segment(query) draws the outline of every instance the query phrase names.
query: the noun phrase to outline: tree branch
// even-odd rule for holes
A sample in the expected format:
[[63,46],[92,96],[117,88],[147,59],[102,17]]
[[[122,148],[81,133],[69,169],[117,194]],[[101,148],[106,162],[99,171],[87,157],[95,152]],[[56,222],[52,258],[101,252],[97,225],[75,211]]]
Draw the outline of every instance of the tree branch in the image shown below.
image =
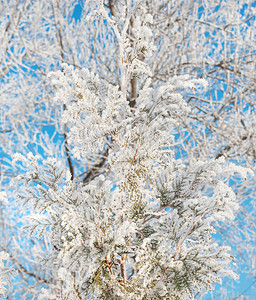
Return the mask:
[[[68,162],[69,170],[71,174],[71,179],[73,182],[74,176],[74,170],[72,162],[70,155],[70,151],[68,146],[67,137],[67,126],[65,123],[64,128],[64,143],[65,151],[67,158]],[[64,110],[66,109],[64,104]]]
[[87,173],[84,179],[83,178],[83,183],[86,184],[88,183],[96,177],[105,172],[103,171],[105,170],[101,170],[105,164],[106,161],[109,153],[109,148],[107,148],[103,153],[101,159],[99,163],[94,164],[90,170]]
[[109,0],[109,8],[112,16],[115,17],[116,16],[115,3],[114,4],[115,0]]

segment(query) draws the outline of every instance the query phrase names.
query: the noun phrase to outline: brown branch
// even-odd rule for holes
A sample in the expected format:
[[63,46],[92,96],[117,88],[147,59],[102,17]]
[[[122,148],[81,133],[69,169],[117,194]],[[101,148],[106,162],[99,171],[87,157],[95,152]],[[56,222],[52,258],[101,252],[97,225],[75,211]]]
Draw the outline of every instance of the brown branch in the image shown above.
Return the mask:
[[144,219],[142,223],[143,224],[144,224],[149,221],[155,218],[155,219],[159,219],[161,217],[159,216],[152,215],[152,217],[151,215],[148,219]]
[[96,177],[103,173],[105,171],[101,170],[105,164],[106,161],[109,153],[109,148],[107,148],[103,153],[102,157],[99,163],[94,164],[90,170],[87,173],[84,179],[83,178],[83,183],[86,184],[88,183]]
[[107,256],[105,257],[106,261],[106,265],[108,268],[111,274],[113,275],[113,271],[112,268],[113,262],[111,258],[111,261],[108,261]]
[[[225,155],[225,152],[227,152],[233,147],[230,145],[228,145],[224,147],[215,157],[215,159],[221,158],[220,157]],[[252,136],[243,136],[242,138],[241,136],[241,141],[243,141],[251,137]]]
[[121,257],[120,270],[121,268],[121,276],[123,280],[123,282],[126,282],[127,281],[126,266],[126,255],[123,254]]
[[[70,155],[70,151],[68,146],[67,137],[67,126],[65,123],[64,128],[64,142],[65,152],[67,157],[69,169],[71,175],[71,179],[73,182],[74,176],[74,170]],[[64,104],[64,110],[66,109]]]
[[74,278],[74,285],[73,283],[74,289],[79,299],[82,300],[82,297],[79,291],[77,286],[76,285],[75,278],[75,274],[73,278]]
[[0,133],[7,133],[12,132],[12,129],[7,129],[9,130],[5,129],[7,130],[0,130]]
[[131,98],[129,102],[129,106],[132,108],[134,108],[136,103],[136,100],[135,100],[137,96],[137,78],[135,77],[134,76],[131,80]]
[[37,275],[33,273],[26,269],[26,267],[19,262],[12,254],[8,249],[4,249],[10,256],[10,257],[16,266],[17,267],[17,271],[22,275],[23,274],[25,274],[34,278],[38,281],[38,280],[47,284],[48,284],[51,282],[47,280],[39,275]]
[[[131,93],[129,102],[129,106],[132,108],[134,108],[136,104],[137,90],[137,78],[135,77],[134,76],[131,80]],[[130,20],[130,30],[129,30],[130,32],[131,40],[134,38],[132,33],[133,23],[133,17],[131,17]],[[134,46],[134,41],[132,41],[131,42]]]
[[115,17],[116,15],[115,4],[115,0],[109,0],[109,8],[112,16]]
[[96,281],[99,276],[103,270],[104,269],[100,269],[96,276],[95,275],[94,281]]

